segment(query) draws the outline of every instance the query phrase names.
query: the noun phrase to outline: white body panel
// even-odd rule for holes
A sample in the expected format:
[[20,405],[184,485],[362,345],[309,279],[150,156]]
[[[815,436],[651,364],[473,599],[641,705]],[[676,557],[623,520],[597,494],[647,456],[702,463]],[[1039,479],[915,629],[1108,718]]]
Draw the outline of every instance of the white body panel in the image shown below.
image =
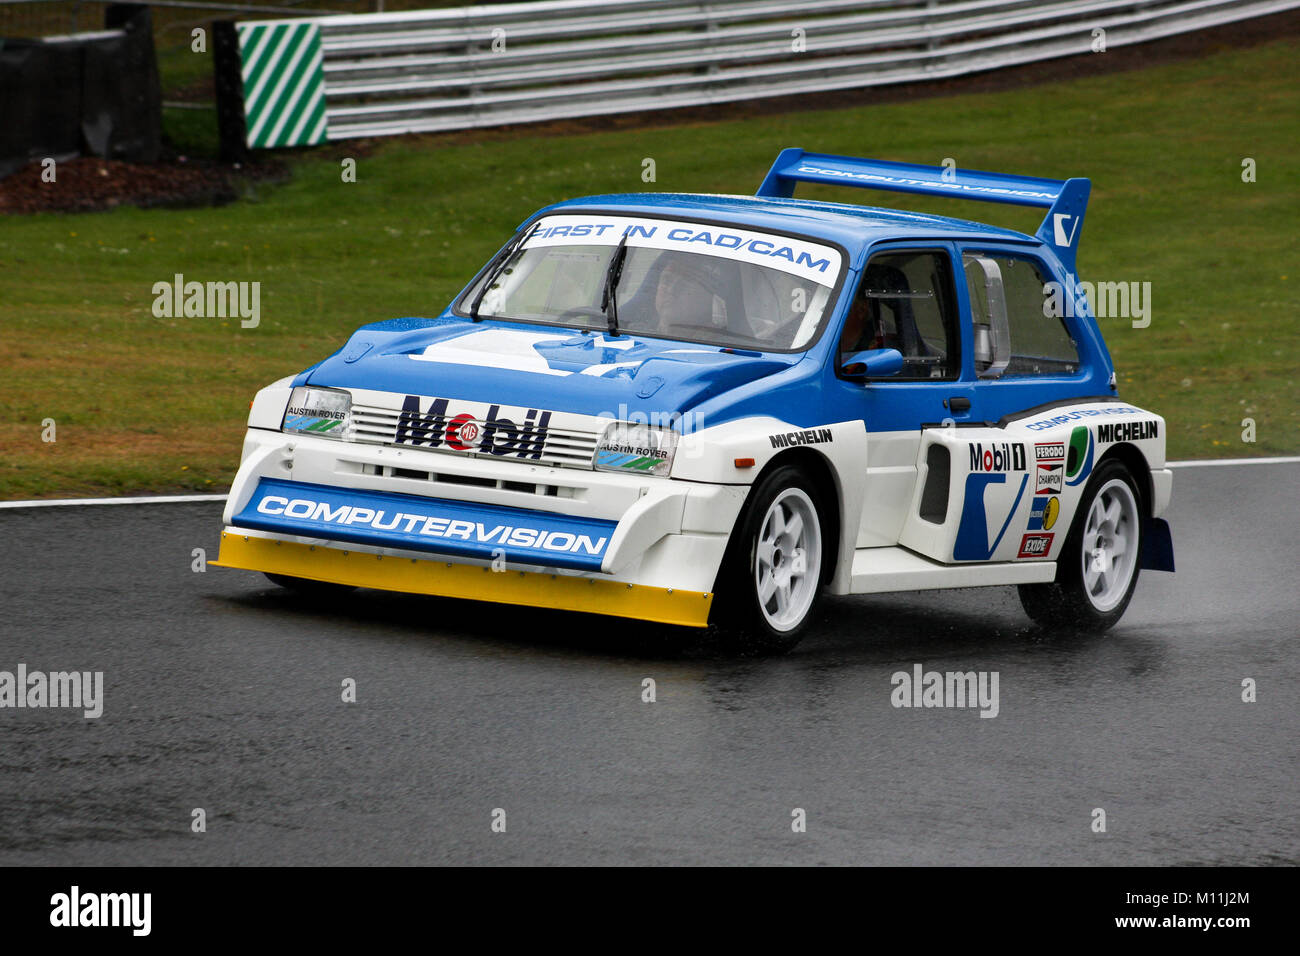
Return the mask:
[[[1149,464],[1151,511],[1159,516],[1169,503],[1172,474],[1164,465],[1164,422],[1157,415],[1113,403],[1083,403],[996,426],[868,433],[860,420],[802,429],[772,417],[742,419],[684,434],[669,478],[556,465],[401,444],[341,440],[278,431],[291,390],[284,380],[259,392],[251,412],[242,461],[223,516],[228,526],[250,499],[261,477],[599,518],[618,522],[598,576],[607,580],[709,593],[753,481],[773,459],[798,449],[818,456],[833,477],[841,528],[831,591],[838,594],[1028,583],[1049,580],[1091,469],[1117,441],[1105,426],[1116,424]],[[938,445],[948,453],[947,503],[941,514],[922,515],[931,446]],[[1087,450],[1070,477],[1053,478],[1036,456],[1069,446],[1072,437]],[[594,416],[554,413],[551,427],[573,434],[599,435],[608,420]],[[400,409],[403,395],[354,389],[354,403],[376,409]],[[482,562],[372,546],[350,545],[353,550],[470,564]],[[324,539],[281,536],[285,540],[324,544]]]
[[898,543],[917,484],[920,432],[911,431],[869,432],[868,466],[862,481],[869,492],[869,501],[857,526],[856,548],[888,547]]
[[1054,563],[1047,562],[1000,563],[976,565],[943,565],[901,547],[859,549],[855,554],[852,565],[852,593],[872,593],[1044,582],[1052,580],[1055,573]]

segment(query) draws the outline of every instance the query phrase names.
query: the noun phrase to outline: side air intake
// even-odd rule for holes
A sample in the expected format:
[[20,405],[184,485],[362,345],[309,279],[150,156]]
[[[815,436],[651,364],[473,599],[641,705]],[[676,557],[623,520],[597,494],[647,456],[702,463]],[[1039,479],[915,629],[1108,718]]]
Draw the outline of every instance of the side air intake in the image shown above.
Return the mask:
[[937,524],[945,524],[948,510],[950,475],[950,454],[947,446],[936,443],[929,446],[926,457],[927,475],[921,498],[919,514],[922,519]]

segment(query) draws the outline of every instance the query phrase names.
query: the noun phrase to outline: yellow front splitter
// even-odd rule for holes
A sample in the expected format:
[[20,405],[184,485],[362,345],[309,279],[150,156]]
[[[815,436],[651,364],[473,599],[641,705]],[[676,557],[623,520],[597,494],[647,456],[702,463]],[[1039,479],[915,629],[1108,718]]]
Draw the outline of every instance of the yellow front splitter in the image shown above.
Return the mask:
[[441,561],[380,555],[229,532],[222,533],[219,560],[210,563],[215,566],[244,569],[332,583],[387,590],[610,615],[691,627],[706,627],[713,594],[670,589],[550,573],[507,571]]

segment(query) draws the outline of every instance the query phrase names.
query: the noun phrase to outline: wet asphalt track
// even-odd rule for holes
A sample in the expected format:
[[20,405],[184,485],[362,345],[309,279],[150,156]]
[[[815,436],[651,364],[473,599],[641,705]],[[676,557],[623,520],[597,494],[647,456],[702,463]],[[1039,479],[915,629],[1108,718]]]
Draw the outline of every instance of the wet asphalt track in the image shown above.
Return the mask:
[[[658,629],[613,620],[367,591],[325,607],[290,596],[248,571],[190,571],[192,547],[217,551],[220,505],[77,507],[0,512],[0,668],[104,670],[106,710],[98,721],[72,711],[0,710],[0,864],[430,864],[445,863],[1152,864],[1297,863],[1300,859],[1297,796],[1300,465],[1179,469],[1171,518],[1180,572],[1144,575],[1124,622],[1106,637],[1082,639],[1032,630],[1011,588],[827,601],[820,629],[785,659],[737,660],[664,642]],[[890,675],[918,663],[929,669],[999,671],[1001,712],[892,709]],[[1258,680],[1258,703],[1240,702],[1242,678]],[[1090,832],[1092,808],[1107,810],[1108,833]],[[207,809],[207,833],[190,832],[192,808]],[[357,680],[358,703],[340,702],[341,680]],[[807,810],[807,833],[790,832],[793,807]],[[640,702],[643,678],[656,679],[658,703]],[[506,809],[507,833],[490,832],[492,809]]]

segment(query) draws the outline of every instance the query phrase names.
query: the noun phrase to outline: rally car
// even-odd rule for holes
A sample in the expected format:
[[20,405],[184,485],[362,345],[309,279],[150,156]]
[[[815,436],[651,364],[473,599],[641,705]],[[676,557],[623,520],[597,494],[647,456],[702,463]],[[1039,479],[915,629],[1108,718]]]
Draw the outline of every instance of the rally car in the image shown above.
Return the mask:
[[[1051,180],[783,150],[755,195],[610,194],[560,202],[532,215],[441,315],[366,324],[328,359],[258,391],[224,519],[219,565],[260,571],[289,588],[367,587],[718,628],[759,649],[788,649],[806,630],[821,596],[1016,584],[1028,615],[1050,628],[1106,628],[1121,618],[1143,568],[1173,571],[1165,421],[1119,397],[1112,363],[1074,270],[1090,186],[1088,179]],[[1047,217],[1033,236],[970,221],[792,197],[801,181],[1044,207]]]

